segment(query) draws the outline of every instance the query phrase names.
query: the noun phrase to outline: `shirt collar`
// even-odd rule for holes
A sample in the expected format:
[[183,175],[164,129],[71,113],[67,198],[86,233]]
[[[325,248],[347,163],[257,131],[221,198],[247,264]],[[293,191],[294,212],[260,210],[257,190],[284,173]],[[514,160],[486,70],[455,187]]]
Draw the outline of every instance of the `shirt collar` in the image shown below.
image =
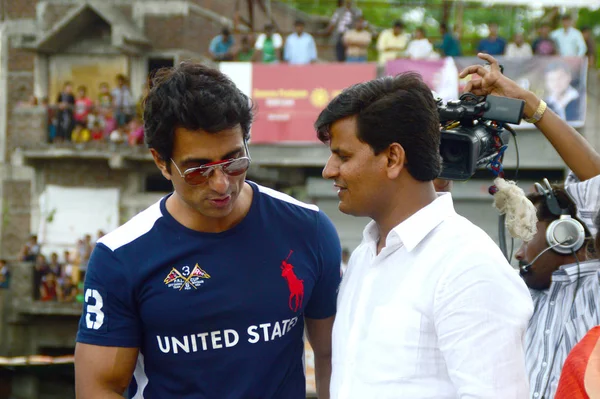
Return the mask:
[[575,282],[578,278],[578,276],[583,277],[590,275],[595,274],[600,270],[600,260],[588,260],[590,261],[579,262],[579,267],[577,263],[573,263],[565,265],[560,266],[560,268],[552,274],[552,282]]
[[[403,244],[408,251],[412,251],[430,232],[448,217],[456,214],[453,205],[452,198],[450,193],[438,193],[436,199],[432,202],[412,215],[407,219],[392,229],[386,239],[386,247],[399,244]],[[379,235],[377,225],[375,221],[371,221],[365,228],[363,232],[363,240],[366,242],[377,242]]]

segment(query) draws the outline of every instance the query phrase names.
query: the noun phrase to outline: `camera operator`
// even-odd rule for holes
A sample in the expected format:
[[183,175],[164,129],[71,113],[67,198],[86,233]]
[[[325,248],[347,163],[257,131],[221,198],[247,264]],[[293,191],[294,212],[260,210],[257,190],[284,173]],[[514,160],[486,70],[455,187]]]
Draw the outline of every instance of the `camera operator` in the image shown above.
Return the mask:
[[[592,326],[600,323],[600,263],[597,259],[586,261],[586,241],[598,231],[592,220],[600,208],[600,156],[582,136],[547,107],[545,103],[530,92],[521,88],[514,82],[501,74],[497,61],[492,56],[480,54],[479,57],[489,62],[489,67],[474,65],[461,72],[461,77],[476,73],[482,78],[470,81],[464,90],[480,95],[494,94],[525,100],[525,119],[534,124],[548,139],[578,179],[567,178],[566,188],[537,185],[537,193],[528,196],[536,206],[538,218],[537,232],[533,239],[524,243],[516,255],[521,264],[521,274],[531,290],[535,309],[526,334],[526,360],[532,398],[553,398],[564,361],[571,348],[583,337]],[[562,243],[555,240],[560,234],[563,239]]]
[[526,286],[513,271],[497,246],[483,231],[455,212],[450,193],[436,194],[433,182],[441,173],[440,140],[440,124],[437,106],[430,90],[417,73],[405,73],[394,77],[386,77],[355,85],[343,91],[323,110],[315,124],[319,139],[330,146],[331,155],[323,171],[323,177],[333,180],[338,192],[340,211],[355,216],[367,216],[373,219],[364,230],[362,242],[352,255],[339,291],[337,316],[334,324],[331,391],[331,399],[378,398],[524,398],[528,393],[524,359],[523,337],[533,309]]

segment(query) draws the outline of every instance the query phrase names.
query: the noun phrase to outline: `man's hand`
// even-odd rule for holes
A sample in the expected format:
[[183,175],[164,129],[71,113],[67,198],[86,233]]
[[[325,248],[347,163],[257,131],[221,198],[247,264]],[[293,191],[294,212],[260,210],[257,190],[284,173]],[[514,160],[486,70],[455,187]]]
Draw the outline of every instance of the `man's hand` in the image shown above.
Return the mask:
[[473,79],[469,81],[465,87],[464,91],[472,93],[479,96],[490,95],[502,96],[517,99],[524,100],[526,103],[524,111],[525,116],[529,117],[534,114],[539,104],[539,99],[532,93],[527,90],[522,88],[518,84],[502,74],[497,60],[489,54],[482,53],[478,53],[478,57],[483,60],[487,61],[490,65],[473,65],[466,68],[459,74],[459,78],[464,78],[470,75],[476,74],[480,76],[480,79]]

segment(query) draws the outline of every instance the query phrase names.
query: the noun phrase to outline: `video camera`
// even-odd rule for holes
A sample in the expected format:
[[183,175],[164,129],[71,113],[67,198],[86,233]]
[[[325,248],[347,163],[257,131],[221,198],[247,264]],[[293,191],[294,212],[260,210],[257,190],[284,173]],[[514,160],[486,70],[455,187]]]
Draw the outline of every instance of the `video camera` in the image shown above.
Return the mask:
[[464,93],[459,100],[452,100],[444,104],[441,98],[436,98],[440,122],[442,127],[440,151],[443,161],[442,172],[440,178],[451,180],[467,180],[473,175],[478,167],[488,164],[504,150],[509,141],[510,135],[504,126],[505,123],[519,124],[521,119],[525,101],[503,97],[496,96],[478,97],[471,93]]

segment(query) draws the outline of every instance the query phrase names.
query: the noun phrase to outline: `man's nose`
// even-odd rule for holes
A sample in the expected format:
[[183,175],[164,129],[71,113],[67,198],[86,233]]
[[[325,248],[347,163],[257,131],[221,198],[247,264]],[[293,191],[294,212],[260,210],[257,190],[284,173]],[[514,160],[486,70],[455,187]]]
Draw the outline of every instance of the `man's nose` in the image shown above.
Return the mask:
[[222,194],[226,194],[228,190],[230,184],[229,180],[229,176],[225,173],[224,173],[222,169],[217,167],[213,170],[211,175],[209,178],[209,187],[217,193]]
[[332,156],[330,156],[322,172],[322,174],[323,178],[328,179],[332,179],[336,177],[338,173],[338,168],[333,163]]

